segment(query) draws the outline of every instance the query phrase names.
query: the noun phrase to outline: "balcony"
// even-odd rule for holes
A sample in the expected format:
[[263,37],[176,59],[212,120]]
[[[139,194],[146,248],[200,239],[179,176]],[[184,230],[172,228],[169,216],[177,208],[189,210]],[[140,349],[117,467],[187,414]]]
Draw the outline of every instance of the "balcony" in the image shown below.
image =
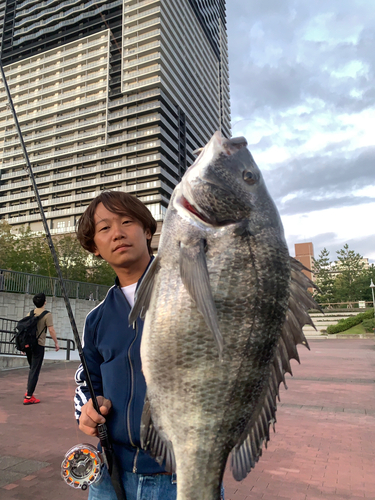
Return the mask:
[[149,97],[153,97],[159,95],[160,95],[160,89],[154,89],[140,94],[136,94],[109,102],[108,105],[109,108],[126,104],[134,102],[145,99]]
[[[42,88],[30,94],[22,95],[18,98],[14,99],[14,102],[17,112],[24,110],[30,111],[35,107],[39,107],[57,101],[62,101],[68,98],[92,92],[94,91],[107,90],[107,79],[103,78],[102,80],[90,85],[85,85],[86,81],[78,80],[75,84],[72,82],[61,85],[59,81],[56,88],[44,89]],[[62,92],[63,88],[74,87],[76,89],[66,92]],[[30,99],[34,100],[25,104],[20,104],[21,102]],[[53,97],[44,97],[49,93],[54,93]],[[103,77],[107,75],[107,70],[101,72]],[[82,84],[78,89],[77,86],[78,83]]]
[[[35,0],[34,5],[27,9],[23,9],[21,13],[20,11],[17,15],[26,15],[37,9],[42,9],[45,7],[54,3],[55,4],[57,3],[56,0],[48,0],[40,2],[36,0]],[[16,10],[20,10],[26,5],[34,2],[27,1],[20,4],[16,5]]]
[[126,25],[133,22],[138,22],[143,18],[147,17],[156,13],[160,13],[160,6],[154,8],[146,10],[140,11],[136,14],[132,16],[129,16],[125,15],[124,20],[124,25]]
[[[97,187],[94,191],[66,196],[43,200],[42,203],[43,208],[60,204],[72,203],[88,199],[90,200],[99,194]],[[131,193],[154,189],[162,187],[167,193],[172,194],[172,189],[163,182],[159,180],[149,181],[120,187],[122,191]],[[17,212],[25,210],[32,210],[37,208],[38,206],[36,202],[31,202],[18,205],[14,205],[9,207],[2,207],[1,211],[4,214],[13,212]]]
[[137,10],[143,7],[151,4],[158,3],[161,1],[159,0],[147,0],[138,2],[131,5],[126,5],[127,1],[125,0],[124,5],[124,12],[127,13],[133,10]]
[[[60,138],[54,138],[50,141],[46,141],[36,145],[28,147],[28,153],[31,153],[35,151],[42,151],[45,149],[50,149],[56,146],[69,143],[76,143],[83,140],[95,137],[105,136],[105,128],[98,129],[94,129],[93,131],[70,134]],[[22,151],[14,150],[8,151],[3,151],[3,158],[6,158],[10,156],[20,154]]]
[[[46,218],[49,219],[55,218],[68,215],[79,214],[83,213],[87,206],[79,206],[81,207],[76,207],[68,209],[59,210],[53,211],[46,211],[45,214]],[[35,221],[39,221],[41,217],[39,213],[35,213],[37,214],[32,214],[21,216],[13,217],[9,217],[5,220],[10,224],[18,224]]]
[[130,108],[131,109],[126,109],[126,108],[120,111],[109,113],[108,114],[108,120],[111,120],[120,117],[128,116],[136,114],[147,111],[151,111],[157,108],[160,108],[161,105],[159,101],[155,102],[154,102],[147,104]]
[[[13,91],[13,100],[17,112],[22,112],[24,109],[30,111],[34,108],[39,107],[44,104],[51,104],[57,101],[62,101],[87,93],[89,98],[93,93],[102,93],[108,89],[107,72],[105,69],[101,74],[96,76],[94,83],[90,83],[90,78],[86,80],[82,78],[74,81],[70,81],[63,84],[57,81],[54,87],[51,86],[44,90],[39,83],[38,89],[29,94],[18,94],[19,90]],[[5,99],[0,102],[0,117],[3,118],[8,111],[6,100]],[[0,121],[0,128],[3,123]],[[70,86],[74,90],[69,90]],[[64,92],[60,90],[68,89]]]
[[123,36],[124,42],[124,50],[126,50],[126,47],[135,43],[137,43],[148,38],[150,38],[157,37],[161,35],[161,31],[160,29],[156,29],[146,33],[146,34],[141,35],[134,37],[128,38],[124,38]]
[[132,128],[139,125],[152,123],[156,122],[161,119],[161,114],[157,113],[152,115],[147,115],[147,117],[146,118],[142,118],[131,120],[126,120],[122,122],[114,124],[115,125],[109,125],[107,130],[108,132],[116,130],[123,129]]
[[[160,24],[161,20],[159,16],[149,21],[129,27],[126,27],[127,19],[124,20],[125,26],[123,32],[123,38],[127,38],[129,34],[136,32],[142,31],[146,29],[151,26],[153,26],[157,24]],[[156,10],[160,11],[160,7]]]
[[132,56],[136,54],[150,50],[157,47],[161,47],[161,41],[159,40],[155,40],[155,41],[144,45],[138,46],[132,49],[124,49],[123,52],[123,58],[127,57]]
[[[9,84],[11,85],[15,79],[21,78],[21,71],[24,72],[35,67],[39,67],[43,64],[49,63],[56,59],[62,59],[71,54],[81,53],[82,51],[90,48],[96,46],[101,43],[106,42],[105,47],[91,53],[86,53],[86,55],[94,55],[100,53],[108,53],[108,35],[102,35],[100,37],[97,35],[90,37],[91,41],[84,43],[77,44],[77,41],[68,44],[64,47],[57,49],[52,53],[48,51],[39,55],[38,58],[34,57],[30,59],[23,60],[21,64],[17,62],[12,64],[4,69],[6,73],[7,79],[9,79]],[[50,68],[43,67],[44,71],[49,71]],[[53,66],[51,70],[55,69]],[[15,74],[14,78],[11,77]],[[70,47],[72,48],[65,48]]]
[[[22,132],[30,130],[40,129],[54,125],[58,123],[61,124],[62,122],[69,121],[76,118],[82,118],[83,116],[87,116],[107,109],[106,104],[102,104],[88,109],[80,110],[61,116],[57,116],[53,119],[49,120],[45,120],[42,122],[34,123],[33,121],[32,125],[22,126]],[[5,137],[12,135],[16,137],[17,133],[14,127],[12,130],[5,130],[4,133]],[[5,121],[5,125],[0,126],[0,130],[7,124]],[[36,120],[39,117],[35,117]],[[99,116],[98,119],[102,119]]]
[[107,100],[107,96],[103,93],[102,95],[98,96],[92,96],[84,98],[79,98],[64,105],[53,107],[47,108],[49,109],[37,110],[36,109],[32,112],[17,116],[20,124],[26,121],[34,120],[43,116],[47,116],[53,114],[61,113],[61,111],[68,109],[72,109],[83,106],[99,100]]
[[158,83],[162,83],[162,80],[160,76],[157,76],[152,78],[143,80],[135,83],[129,84],[123,84],[123,92],[126,92],[133,89],[149,87]]
[[[64,216],[71,215],[82,214],[86,209],[88,205],[67,209],[58,210],[52,211],[47,211],[45,216],[49,219],[53,219]],[[10,217],[5,220],[10,224],[19,224],[27,222],[31,222],[36,220],[40,221],[40,213],[35,213],[37,214],[33,214],[15,217]],[[150,195],[139,197],[139,198],[143,203],[152,202],[164,201],[164,203],[168,204],[169,200],[161,194],[157,194],[155,195]],[[155,220],[163,220],[164,216],[160,213],[158,217],[154,215]],[[113,191],[121,191],[123,188],[114,188]]]
[[[32,24],[25,28],[15,29],[14,36],[20,35],[36,29],[40,27],[44,27],[49,24],[53,23],[59,19],[65,19],[69,17],[72,13],[85,11],[91,6],[100,4],[105,2],[107,0],[91,0],[86,3],[61,12],[55,15],[50,16],[46,18],[42,21],[36,22]],[[78,2],[75,0],[67,0],[58,5],[57,9],[55,8],[47,9],[43,11],[43,14],[53,13],[60,9],[60,6],[72,5]],[[39,15],[29,16],[23,19],[27,21],[41,17],[39,13]]]
[[[57,150],[49,154],[40,155],[36,155],[30,158],[31,163],[39,162],[51,158],[56,158],[60,156],[72,155],[76,153],[88,151],[90,149],[99,149],[97,148],[106,144],[106,140],[97,140],[94,144],[90,145],[86,144],[72,148],[67,148],[64,150]],[[25,164],[25,160],[21,157],[11,162],[3,164],[3,168],[7,168]],[[64,160],[64,165],[73,164],[79,161],[75,159],[70,160]],[[2,178],[13,177],[19,173],[15,171],[12,175],[6,174],[3,175]],[[33,168],[34,172],[38,171],[40,167]],[[21,151],[17,151],[17,154],[21,155]],[[48,168],[48,166],[43,166],[42,168],[44,169]],[[95,157],[98,155],[90,155]],[[50,168],[54,167],[49,166]],[[59,162],[55,162],[55,164]]]
[[[37,81],[29,81],[25,84],[21,85],[18,82],[16,87],[10,88],[12,94],[16,93],[19,94],[18,103],[22,99],[28,99],[26,98],[37,96],[41,90],[45,90],[52,91],[52,87],[48,87],[48,83],[55,82],[55,85],[59,84],[59,90],[66,87],[76,85],[81,82],[85,83],[93,79],[99,78],[102,76],[107,76],[108,72],[107,63],[104,61],[99,60],[95,63],[82,66],[73,70],[64,71],[56,73],[51,77],[41,79]],[[87,70],[96,66],[103,65],[103,61],[105,66],[98,71],[87,73]],[[76,75],[76,79],[71,79],[67,80],[68,76]],[[37,87],[37,89],[32,92],[33,87]],[[3,94],[1,91],[0,96],[1,98]],[[62,69],[60,65],[58,69]]]
[[[47,14],[56,12],[70,5],[78,4],[82,0],[66,0],[59,3],[51,8],[45,8],[49,2],[42,2],[39,4],[35,5],[29,9],[24,10],[21,14],[23,17],[19,20],[14,23],[14,27],[17,28],[25,24],[33,22],[32,21],[47,15]],[[36,8],[40,9],[38,13],[33,15],[28,15],[34,11],[38,9]]]
[[147,56],[135,59],[133,59],[129,62],[125,63],[124,61],[123,65],[123,69],[130,68],[130,67],[140,65],[153,60],[160,58],[161,56],[160,52]]
[[146,75],[150,73],[154,73],[160,71],[161,71],[161,65],[159,64],[155,64],[139,70],[128,72],[123,72],[123,81],[125,82],[143,75]]
[[[47,137],[51,137],[51,135],[60,135],[60,134],[73,129],[77,130],[81,128],[85,128],[91,124],[100,124],[97,122],[106,122],[106,116],[96,117],[95,119],[87,120],[63,127],[56,127],[49,129],[43,133],[33,133],[32,135],[26,136],[24,133],[23,137],[26,144],[37,140],[38,141]],[[17,140],[5,141],[2,148],[6,148],[12,146],[19,146],[19,139]]]
[[135,132],[133,133],[126,133],[119,136],[111,137],[107,138],[107,143],[110,144],[118,142],[125,142],[131,140],[138,139],[136,138],[146,137],[160,133],[161,131],[160,127],[153,127],[155,128]]
[[116,0],[113,2],[105,5],[89,12],[81,14],[78,16],[59,23],[53,26],[48,28],[42,29],[30,35],[25,36],[19,39],[14,39],[12,44],[17,45],[26,42],[26,41],[34,39],[51,32],[54,32],[58,30],[62,27],[72,25],[78,23],[82,20],[94,17],[98,14],[105,10],[114,8],[121,5],[123,0]]

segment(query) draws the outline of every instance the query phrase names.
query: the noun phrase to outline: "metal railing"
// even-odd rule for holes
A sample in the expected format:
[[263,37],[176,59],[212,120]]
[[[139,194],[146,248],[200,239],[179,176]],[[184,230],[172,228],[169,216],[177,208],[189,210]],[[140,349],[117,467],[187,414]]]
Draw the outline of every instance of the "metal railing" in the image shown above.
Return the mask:
[[336,302],[330,302],[322,303],[318,304],[325,310],[329,310],[349,309],[362,309],[371,308],[373,305],[373,303],[369,301],[365,301],[357,300],[358,301]]
[[[61,287],[58,278],[0,269],[0,291],[6,292],[19,293],[34,295],[38,293],[43,293],[48,296],[62,297]],[[109,286],[70,280],[64,280],[66,288],[69,298],[93,300],[103,300],[105,297],[110,287]]]
[[[24,354],[16,349],[15,344],[13,340],[15,333],[14,331],[18,321],[10,319],[4,318],[0,318],[0,355],[24,356]],[[57,337],[59,342],[66,342],[65,346],[60,344],[60,350],[66,350],[66,360],[69,361],[70,359],[70,352],[75,350],[75,342],[71,339]],[[47,335],[46,340],[46,349],[54,349],[54,345],[48,341],[53,339]]]

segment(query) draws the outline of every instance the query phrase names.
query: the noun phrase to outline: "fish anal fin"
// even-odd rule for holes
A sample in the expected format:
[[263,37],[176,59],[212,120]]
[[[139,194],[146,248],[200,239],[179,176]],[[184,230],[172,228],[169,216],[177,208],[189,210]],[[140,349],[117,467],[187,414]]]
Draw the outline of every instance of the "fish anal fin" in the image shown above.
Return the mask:
[[165,468],[167,472],[172,473],[176,472],[176,464],[172,444],[161,437],[160,433],[156,429],[152,420],[150,404],[147,395],[145,402],[141,419],[141,445],[144,450],[149,452],[150,456],[154,458],[157,463]]

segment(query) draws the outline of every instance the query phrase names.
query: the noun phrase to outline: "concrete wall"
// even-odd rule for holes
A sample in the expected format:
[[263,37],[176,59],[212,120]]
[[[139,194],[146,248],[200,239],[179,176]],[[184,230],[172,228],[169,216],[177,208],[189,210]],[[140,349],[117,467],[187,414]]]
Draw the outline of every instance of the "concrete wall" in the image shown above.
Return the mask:
[[[27,315],[34,306],[31,295],[14,293],[0,292],[0,317],[9,319],[18,320]],[[74,339],[68,316],[63,298],[57,297],[47,297],[46,309],[52,313],[54,322],[54,326],[58,337]],[[100,302],[77,299],[70,299],[72,309],[81,339],[86,315]]]

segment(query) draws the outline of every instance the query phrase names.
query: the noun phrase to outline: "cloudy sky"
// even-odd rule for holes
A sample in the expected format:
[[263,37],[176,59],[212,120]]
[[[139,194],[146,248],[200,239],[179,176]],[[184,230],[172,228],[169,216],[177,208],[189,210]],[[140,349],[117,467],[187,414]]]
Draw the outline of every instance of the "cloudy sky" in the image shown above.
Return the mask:
[[255,160],[262,171],[269,189],[280,211],[291,255],[294,255],[294,243],[313,241],[316,258],[325,246],[329,251],[331,259],[335,261],[336,253],[347,242],[352,249],[375,262],[375,6],[373,0],[227,0],[232,120],[232,135],[246,137]]

